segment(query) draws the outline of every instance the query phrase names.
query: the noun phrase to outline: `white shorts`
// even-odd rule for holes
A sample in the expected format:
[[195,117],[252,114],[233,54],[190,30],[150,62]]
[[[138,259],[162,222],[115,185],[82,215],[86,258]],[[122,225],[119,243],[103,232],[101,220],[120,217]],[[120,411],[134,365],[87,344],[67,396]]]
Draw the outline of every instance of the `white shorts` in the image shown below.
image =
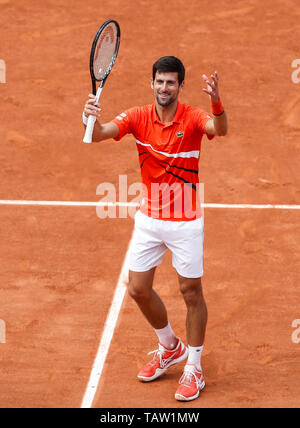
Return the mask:
[[129,270],[136,272],[145,272],[161,264],[164,255],[167,249],[170,249],[172,253],[172,265],[181,276],[188,278],[197,278],[203,276],[203,255],[204,223],[202,217],[191,221],[171,221],[155,219],[137,211],[135,218],[135,227],[129,251]]

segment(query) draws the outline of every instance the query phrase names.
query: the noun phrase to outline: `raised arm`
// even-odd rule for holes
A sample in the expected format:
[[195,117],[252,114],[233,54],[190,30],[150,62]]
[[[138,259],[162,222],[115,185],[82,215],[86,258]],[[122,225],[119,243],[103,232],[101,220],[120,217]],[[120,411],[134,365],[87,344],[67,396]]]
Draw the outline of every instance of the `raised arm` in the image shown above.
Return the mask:
[[203,88],[203,91],[209,95],[212,107],[213,119],[209,120],[206,124],[206,131],[208,135],[225,136],[228,131],[228,127],[227,116],[225,111],[222,105],[219,95],[219,87],[218,83],[219,79],[217,71],[211,75],[211,82],[206,75],[202,76],[204,81],[207,85],[207,89]]
[[[117,138],[119,134],[119,129],[117,125],[113,122],[109,122],[104,124],[100,124],[98,120],[96,120],[93,133],[92,142],[99,142],[108,139],[113,138]],[[86,102],[83,113],[86,118],[90,115],[96,116],[97,119],[100,117],[100,113],[101,109],[98,104],[96,106],[94,105],[96,98],[93,94],[89,94],[89,98]],[[86,128],[86,125],[83,126]]]

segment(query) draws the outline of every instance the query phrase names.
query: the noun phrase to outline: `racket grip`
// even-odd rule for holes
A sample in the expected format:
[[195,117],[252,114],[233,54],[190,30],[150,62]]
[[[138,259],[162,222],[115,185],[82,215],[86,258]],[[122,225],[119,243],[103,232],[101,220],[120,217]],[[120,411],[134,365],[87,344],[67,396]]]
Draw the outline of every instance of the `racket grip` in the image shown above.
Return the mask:
[[96,119],[96,117],[91,115],[89,115],[84,137],[83,140],[84,143],[92,143],[92,139],[94,126]]
[[[94,125],[96,121],[96,117],[91,115],[89,115],[88,118],[88,122],[86,128],[85,134],[83,140],[84,143],[92,143],[92,140]],[[96,94],[96,100],[94,105],[97,105],[99,101],[103,88],[103,82],[99,87]]]

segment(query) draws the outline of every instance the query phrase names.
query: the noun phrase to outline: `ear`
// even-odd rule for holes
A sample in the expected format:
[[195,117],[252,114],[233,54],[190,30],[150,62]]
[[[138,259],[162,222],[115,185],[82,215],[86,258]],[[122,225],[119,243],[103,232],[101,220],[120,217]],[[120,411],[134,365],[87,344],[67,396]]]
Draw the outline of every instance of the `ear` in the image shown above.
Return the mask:
[[150,83],[151,89],[154,89],[154,83],[152,79],[151,79]]
[[181,92],[184,88],[184,81],[183,81],[180,86],[179,89]]

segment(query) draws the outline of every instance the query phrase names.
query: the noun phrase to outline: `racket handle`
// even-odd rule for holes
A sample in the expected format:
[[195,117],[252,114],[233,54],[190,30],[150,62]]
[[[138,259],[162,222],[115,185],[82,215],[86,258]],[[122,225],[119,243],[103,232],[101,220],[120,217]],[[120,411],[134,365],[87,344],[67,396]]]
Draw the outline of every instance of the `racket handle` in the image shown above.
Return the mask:
[[[84,143],[92,143],[92,139],[94,127],[94,125],[96,121],[96,117],[91,115],[89,115],[84,137],[83,140]],[[96,94],[96,100],[94,104],[95,105],[97,105],[99,101],[100,97],[103,88],[104,87],[100,86],[99,87]]]
[[87,124],[84,137],[83,140],[84,143],[92,143],[92,139],[94,126],[96,119],[96,117],[91,115],[89,115]]

